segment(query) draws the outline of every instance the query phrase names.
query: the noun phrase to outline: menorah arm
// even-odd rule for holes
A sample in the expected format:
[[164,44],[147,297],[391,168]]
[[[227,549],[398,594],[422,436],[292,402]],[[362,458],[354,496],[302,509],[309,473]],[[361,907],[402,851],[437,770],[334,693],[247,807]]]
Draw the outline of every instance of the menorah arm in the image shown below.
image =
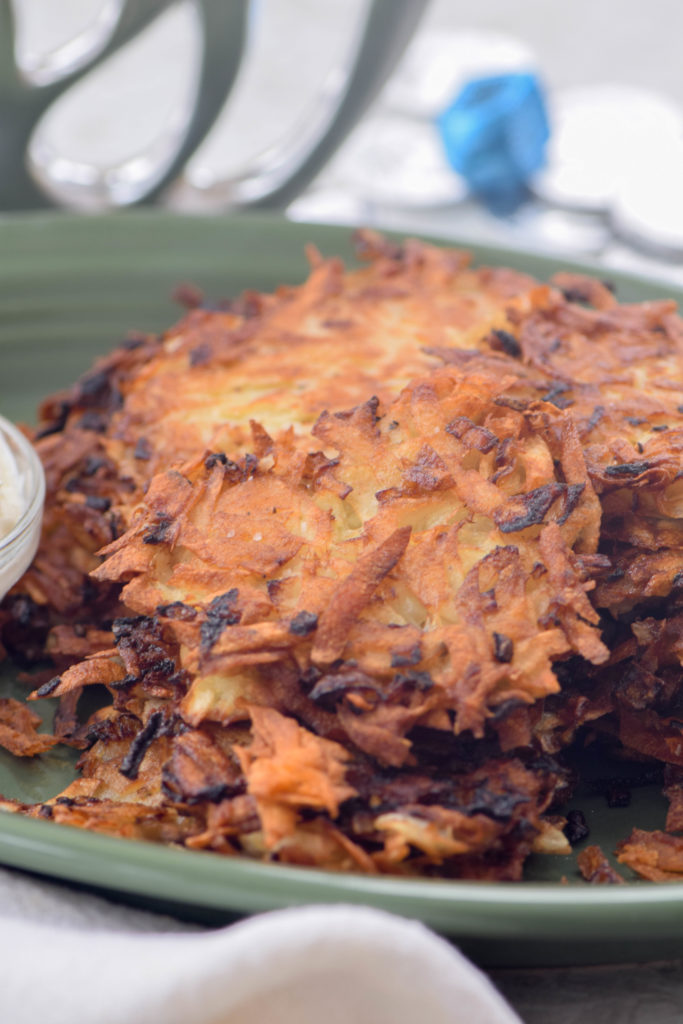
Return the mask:
[[339,148],[378,94],[397,64],[430,0],[370,0],[357,51],[344,74],[331,76],[340,82],[336,89],[322,92],[308,110],[306,116],[282,142],[272,147],[243,172],[223,181],[213,182],[202,190],[190,185],[216,207],[252,207],[283,209],[306,188]]

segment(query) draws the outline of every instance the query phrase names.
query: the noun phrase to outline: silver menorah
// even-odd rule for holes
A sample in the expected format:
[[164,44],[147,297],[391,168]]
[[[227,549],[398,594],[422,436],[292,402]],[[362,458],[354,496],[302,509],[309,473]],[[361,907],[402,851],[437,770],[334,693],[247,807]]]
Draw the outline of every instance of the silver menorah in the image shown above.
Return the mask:
[[[223,207],[283,207],[305,188],[342,143],[394,69],[429,0],[369,0],[357,49],[345,68],[330,78],[336,83],[315,106],[307,129],[273,147],[244,172],[220,183],[220,202]],[[55,53],[38,75],[28,75],[18,65],[15,52],[15,20],[10,0],[0,0],[0,209],[17,210],[50,206],[53,199],[28,159],[30,141],[37,124],[48,109],[71,86],[138,35],[176,0],[119,0],[117,12],[110,2],[106,12],[111,23],[108,38],[95,52],[89,53],[86,37],[72,39]],[[211,130],[234,85],[244,51],[250,0],[194,0],[202,28],[203,46],[194,105],[172,158],[161,167],[150,166],[143,175],[129,175],[126,165],[111,169],[92,168],[86,179],[65,182],[73,196],[87,189],[96,206],[107,208],[155,201],[178,175]]]

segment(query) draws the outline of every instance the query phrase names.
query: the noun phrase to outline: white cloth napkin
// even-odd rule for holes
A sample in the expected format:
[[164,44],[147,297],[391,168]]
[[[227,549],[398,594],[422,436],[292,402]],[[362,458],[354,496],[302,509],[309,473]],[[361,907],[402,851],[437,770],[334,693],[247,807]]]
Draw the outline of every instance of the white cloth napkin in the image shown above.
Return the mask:
[[344,905],[303,907],[264,914],[219,930],[201,930],[166,918],[122,908],[100,899],[0,871],[0,1020],[5,1024],[259,1024],[505,1024],[521,1023],[484,975],[453,947],[421,925],[377,910]]

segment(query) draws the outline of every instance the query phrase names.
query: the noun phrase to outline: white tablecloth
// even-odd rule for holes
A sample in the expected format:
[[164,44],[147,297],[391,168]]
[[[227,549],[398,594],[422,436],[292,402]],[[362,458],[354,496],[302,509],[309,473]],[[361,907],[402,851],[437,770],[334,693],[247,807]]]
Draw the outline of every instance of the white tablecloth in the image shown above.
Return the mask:
[[8,1024],[316,1024],[519,1024],[519,1020],[486,977],[453,947],[420,924],[371,909],[341,905],[297,908],[261,915],[218,930],[203,930],[165,918],[120,907],[96,898],[0,870],[0,949],[3,953],[0,986],[0,1022]]

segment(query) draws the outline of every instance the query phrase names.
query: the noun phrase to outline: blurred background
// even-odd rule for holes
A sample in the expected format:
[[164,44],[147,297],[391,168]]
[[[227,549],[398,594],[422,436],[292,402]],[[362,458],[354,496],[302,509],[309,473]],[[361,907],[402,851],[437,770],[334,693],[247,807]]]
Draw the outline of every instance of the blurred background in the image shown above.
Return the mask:
[[[606,265],[683,282],[683,79],[680,61],[683,5],[673,0],[575,0],[569,5],[540,0],[478,0],[477,5],[431,0],[393,74],[336,154],[297,198],[286,204],[286,215],[295,219],[377,226],[602,260]],[[201,17],[191,0],[173,4],[129,43],[56,97],[34,127],[29,155],[32,174],[53,202],[86,211],[128,203],[136,195],[119,184],[170,160],[183,134],[195,96],[202,43]],[[235,184],[280,144],[294,146],[306,133],[321,104],[333,93],[357,43],[366,0],[257,0],[249,6],[245,51],[236,83],[210,134],[159,201],[173,209],[211,214],[235,203]],[[102,49],[115,24],[120,4],[115,0],[14,0],[15,60],[23,82],[38,89],[59,78],[60,65],[87,63]],[[117,190],[103,188],[120,169]]]

